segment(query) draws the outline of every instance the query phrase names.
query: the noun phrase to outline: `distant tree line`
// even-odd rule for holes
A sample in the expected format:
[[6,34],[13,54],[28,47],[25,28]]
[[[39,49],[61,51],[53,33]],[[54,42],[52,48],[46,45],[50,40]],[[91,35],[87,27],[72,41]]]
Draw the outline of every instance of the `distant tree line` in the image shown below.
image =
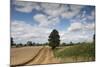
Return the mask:
[[[89,43],[89,42],[79,42],[75,43],[71,42],[69,43],[63,43],[59,45],[62,46],[70,46],[79,45],[83,45]],[[93,42],[91,42],[90,43],[95,45],[95,33],[93,36]]]
[[[64,46],[68,46],[79,45],[86,44],[86,42],[79,43],[81,42],[76,43],[70,42],[69,44],[67,43],[62,43],[61,45],[60,41],[60,37],[59,33],[55,28],[50,34],[48,38],[48,42],[42,44],[33,42],[31,41],[27,41],[27,43],[25,44],[20,43],[18,44],[14,42],[13,37],[11,37],[11,47],[17,47],[30,46],[43,46],[48,45],[53,49],[57,48],[55,47]],[[93,36],[93,40],[92,44],[95,44],[95,33]]]
[[11,47],[19,47],[32,46],[41,46],[45,45],[44,46],[49,44],[47,43],[42,43],[44,44],[36,43],[31,41],[27,41],[27,43],[26,44],[20,43],[15,43],[12,37],[11,38]]

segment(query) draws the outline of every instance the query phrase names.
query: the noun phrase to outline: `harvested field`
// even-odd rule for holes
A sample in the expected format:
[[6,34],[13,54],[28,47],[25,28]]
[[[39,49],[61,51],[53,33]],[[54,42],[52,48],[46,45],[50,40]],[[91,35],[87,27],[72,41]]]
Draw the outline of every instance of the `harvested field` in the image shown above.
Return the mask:
[[41,64],[47,64],[56,63],[60,63],[60,61],[56,58],[54,56],[53,52],[50,47],[46,46],[46,47],[41,48],[43,47],[28,47],[16,48],[12,48],[11,51],[11,65],[28,65]]
[[23,64],[28,61],[32,59],[42,48],[41,46],[35,47],[36,46],[32,47],[27,47],[15,48],[11,48],[11,65],[18,65]]

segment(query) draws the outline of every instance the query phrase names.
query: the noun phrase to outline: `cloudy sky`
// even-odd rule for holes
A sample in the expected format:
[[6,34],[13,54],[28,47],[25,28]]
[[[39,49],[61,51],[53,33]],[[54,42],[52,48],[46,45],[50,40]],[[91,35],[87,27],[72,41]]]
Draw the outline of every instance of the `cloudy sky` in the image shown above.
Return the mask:
[[43,43],[48,42],[48,37],[50,33],[53,29],[57,29],[59,32],[60,38],[62,43],[63,42],[68,43],[72,41],[73,42],[85,42],[83,41],[91,42],[93,37],[93,35],[95,31],[95,6],[83,5],[78,5],[66,4],[50,3],[31,2],[26,2],[12,1],[11,4],[11,37],[13,37],[15,43],[27,43],[25,42],[30,41],[38,43]]

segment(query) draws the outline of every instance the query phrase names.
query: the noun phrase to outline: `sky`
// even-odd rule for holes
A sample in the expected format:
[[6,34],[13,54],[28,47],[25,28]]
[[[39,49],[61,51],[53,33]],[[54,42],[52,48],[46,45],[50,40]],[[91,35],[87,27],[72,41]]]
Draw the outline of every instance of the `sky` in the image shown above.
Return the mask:
[[91,42],[93,39],[93,35],[95,32],[95,6],[86,5],[70,4],[51,3],[36,2],[32,2],[18,1],[12,0],[11,3],[11,37],[13,37],[15,43],[27,43],[27,41],[31,41],[37,43],[43,43],[48,42],[48,37],[53,29],[55,29],[59,31],[59,32],[61,43],[65,42],[66,43],[75,42],[73,43],[82,42]]

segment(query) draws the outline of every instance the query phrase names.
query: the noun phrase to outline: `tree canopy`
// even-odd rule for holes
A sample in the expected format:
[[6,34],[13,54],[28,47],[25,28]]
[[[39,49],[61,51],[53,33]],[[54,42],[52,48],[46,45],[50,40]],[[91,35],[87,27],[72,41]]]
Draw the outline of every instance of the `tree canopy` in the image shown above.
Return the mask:
[[59,33],[55,28],[50,34],[49,37],[48,42],[49,40],[49,46],[53,48],[51,49],[55,49],[58,45],[59,47],[60,42],[60,38]]

